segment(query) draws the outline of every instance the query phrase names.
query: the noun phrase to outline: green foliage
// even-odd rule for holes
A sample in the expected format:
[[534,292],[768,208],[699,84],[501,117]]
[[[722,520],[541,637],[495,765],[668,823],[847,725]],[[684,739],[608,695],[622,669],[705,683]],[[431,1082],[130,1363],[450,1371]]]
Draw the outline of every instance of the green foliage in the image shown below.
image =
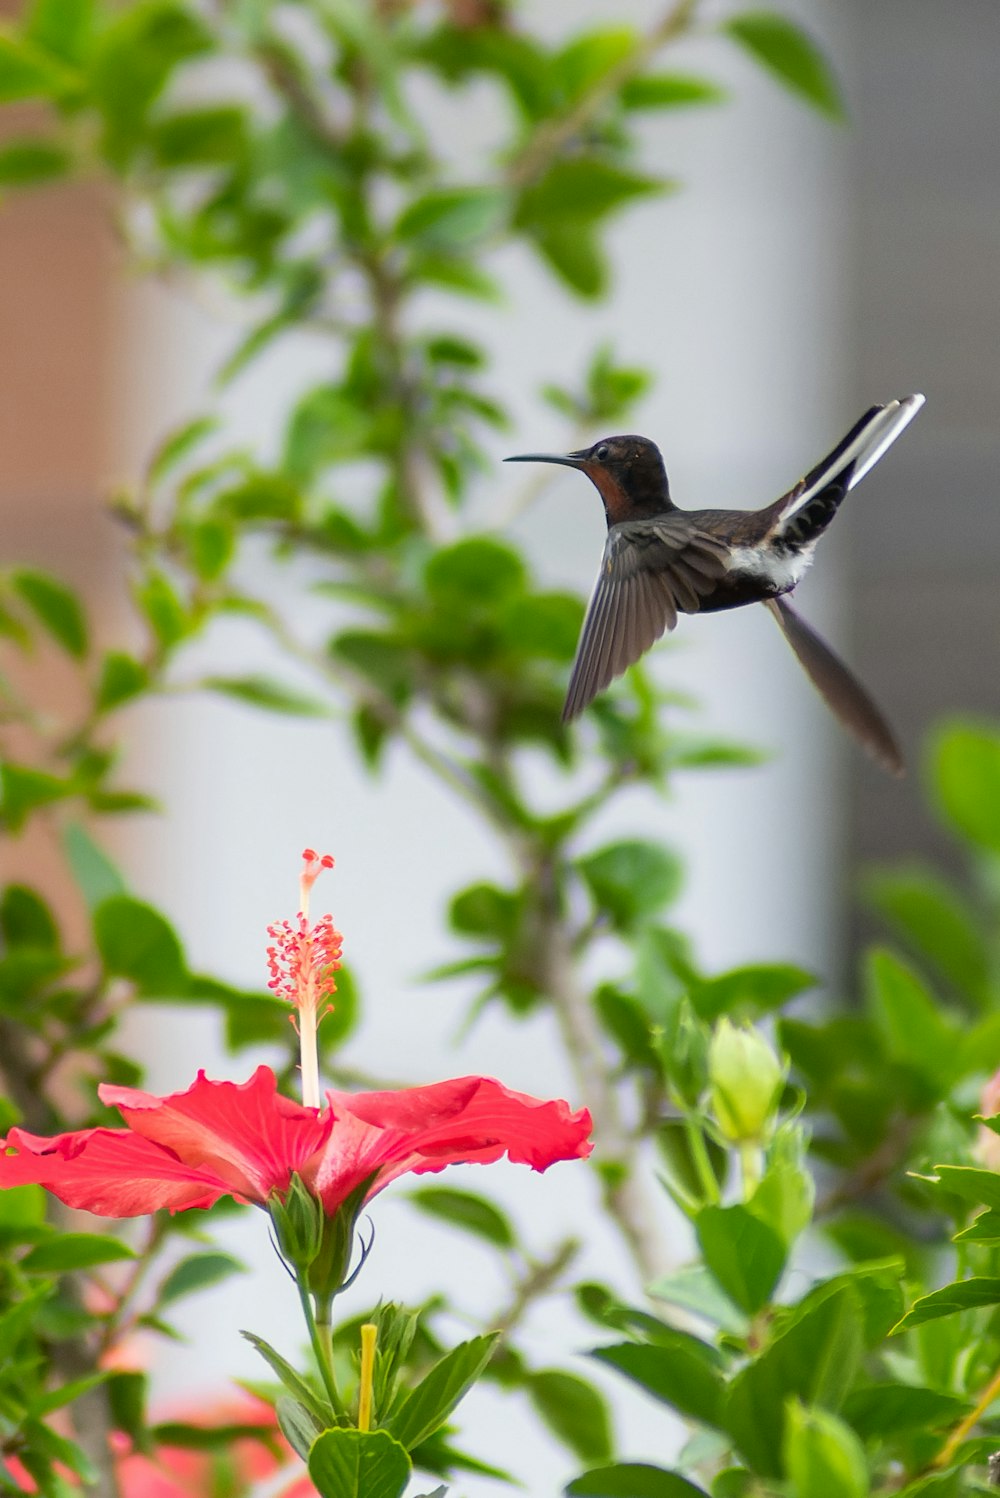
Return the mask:
[[504,1213],[486,1198],[468,1192],[445,1187],[423,1187],[411,1193],[409,1199],[425,1213],[453,1224],[501,1249],[514,1249],[517,1241],[513,1227]]
[[609,1411],[603,1398],[589,1382],[560,1368],[535,1371],[526,1386],[533,1404],[548,1427],[572,1452],[578,1459],[585,1462],[607,1460],[612,1455],[614,1444]]
[[309,1458],[309,1474],[322,1498],[401,1498],[411,1473],[411,1465],[404,1448],[383,1430],[363,1433],[357,1430],[336,1429],[324,1432],[312,1447]]
[[408,1395],[384,1423],[385,1427],[405,1449],[409,1450],[423,1442],[441,1426],[464,1395],[481,1374],[495,1349],[499,1334],[492,1334],[471,1339],[455,1347],[441,1359]]
[[574,1498],[708,1498],[704,1490],[677,1473],[641,1463],[617,1463],[587,1471],[568,1485],[565,1491]]
[[730,18],[725,24],[725,30],[755,58],[764,64],[784,84],[819,110],[835,119],[843,118],[844,108],[839,88],[827,60],[807,32],[786,17],[773,12],[747,11]]
[[940,731],[931,745],[933,785],[939,806],[946,820],[957,834],[994,853],[1000,852],[1000,736],[995,726],[952,723]]

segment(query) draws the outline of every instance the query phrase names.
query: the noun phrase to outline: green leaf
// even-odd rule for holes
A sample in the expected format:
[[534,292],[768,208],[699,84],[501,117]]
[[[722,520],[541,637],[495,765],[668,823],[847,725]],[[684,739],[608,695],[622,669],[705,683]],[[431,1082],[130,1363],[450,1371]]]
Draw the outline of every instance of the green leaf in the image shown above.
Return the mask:
[[[94,1465],[78,1445],[73,1441],[53,1430],[51,1425],[29,1419],[24,1422],[21,1434],[24,1444],[21,1451],[22,1461],[40,1486],[47,1478],[51,1479],[51,1472],[47,1473],[37,1464],[37,1456],[42,1455],[50,1465],[61,1464],[69,1469],[87,1488],[96,1485],[99,1480],[99,1475]],[[36,1463],[32,1468],[33,1457]]]
[[688,1266],[660,1277],[650,1286],[650,1293],[654,1298],[687,1311],[734,1336],[742,1336],[746,1330],[746,1317],[723,1292],[714,1278],[702,1264]]
[[247,143],[247,125],[245,112],[236,106],[211,106],[177,113],[157,119],[150,132],[150,147],[158,163],[165,168],[201,167],[234,162],[242,155]]
[[470,886],[453,897],[449,911],[449,922],[453,930],[460,935],[494,939],[505,943],[516,931],[520,903],[516,894],[487,883],[481,883]]
[[12,141],[0,150],[0,185],[25,186],[48,182],[66,175],[72,164],[72,159],[67,149],[54,141],[43,137],[23,137]]
[[135,1259],[136,1255],[134,1251],[118,1239],[106,1234],[61,1233],[30,1250],[20,1264],[27,1272],[59,1274],[123,1260]]
[[762,11],[747,11],[724,22],[723,29],[790,89],[827,116],[839,120],[844,118],[844,107],[839,85],[824,55],[806,31],[783,15]]
[[34,891],[22,885],[13,884],[6,887],[0,900],[0,929],[5,945],[10,948],[22,947],[58,951],[60,946],[58,929],[50,909]]
[[233,1421],[205,1426],[182,1421],[157,1421],[149,1427],[148,1435],[157,1447],[164,1446],[199,1452],[230,1452],[236,1441],[249,1441],[273,1451],[273,1432],[269,1427],[250,1421]]
[[598,298],[608,287],[608,267],[597,236],[591,225],[574,222],[554,222],[532,231],[532,239],[538,251],[557,276],[579,295],[585,298]]
[[880,1346],[899,1317],[903,1308],[902,1278],[904,1273],[904,1263],[901,1257],[893,1256],[856,1265],[844,1273],[819,1282],[799,1304],[799,1315],[803,1314],[822,1303],[826,1297],[842,1288],[848,1288],[860,1303],[861,1329],[865,1346],[869,1351]]
[[370,680],[392,700],[398,703],[405,701],[412,689],[412,671],[411,658],[406,648],[387,636],[359,630],[342,632],[332,643],[332,652],[351,667]]
[[956,1075],[961,1049],[961,1033],[944,1019],[936,1002],[918,976],[896,956],[887,950],[875,950],[868,955],[865,967],[865,984],[870,1010],[883,1039],[888,1056],[921,1079],[932,1096],[942,1096]]
[[275,1402],[275,1411],[279,1426],[284,1436],[298,1456],[304,1461],[308,1461],[309,1453],[315,1441],[322,1432],[322,1428],[311,1413],[298,1401],[282,1394]]
[[1000,732],[992,725],[961,722],[948,724],[931,739],[931,767],[933,787],[940,810],[948,824],[962,837],[993,852],[1000,852]]
[[13,587],[29,606],[47,631],[73,658],[82,659],[87,652],[87,626],[82,606],[74,593],[46,573],[30,570],[22,570],[13,574],[10,580]]
[[43,1419],[56,1410],[63,1408],[102,1383],[107,1381],[110,1375],[106,1370],[65,1383],[39,1399],[32,1401],[30,1409],[33,1418]]
[[866,1498],[870,1491],[868,1467],[863,1447],[853,1431],[834,1415],[822,1410],[808,1409],[794,1399],[789,1405],[785,1427],[784,1464],[793,1486],[794,1498]]
[[976,1206],[985,1206],[1000,1210],[1000,1174],[994,1171],[980,1168],[943,1164],[934,1167],[934,1178],[944,1190]]
[[125,881],[120,872],[83,826],[77,823],[69,823],[62,833],[62,844],[75,882],[91,911],[111,897],[126,894]]
[[436,551],[426,567],[425,581],[430,598],[440,606],[451,609],[491,607],[508,600],[523,592],[526,584],[526,570],[520,555],[512,548],[489,538],[473,536]]
[[439,1361],[385,1422],[385,1428],[409,1451],[435,1432],[444,1422],[466,1392],[479,1377],[489,1361],[499,1339],[499,1332],[471,1339],[455,1347]]
[[745,1207],[738,1204],[729,1207],[709,1206],[702,1209],[695,1219],[695,1229],[706,1265],[728,1297],[743,1310],[754,1315],[768,1303],[784,1268],[787,1255],[786,1244],[776,1231]]
[[236,530],[229,519],[214,515],[184,528],[184,539],[190,562],[198,578],[204,582],[214,582],[221,578],[232,559],[236,545]]
[[723,1360],[712,1346],[683,1331],[666,1328],[657,1334],[657,1345],[643,1345],[630,1342],[593,1350],[591,1357],[616,1369],[645,1389],[652,1396],[690,1418],[715,1428],[722,1427],[726,1387],[722,1372]]
[[188,632],[189,624],[183,603],[169,580],[161,572],[150,570],[135,589],[136,604],[148,623],[158,643],[167,652],[180,642]]
[[929,1321],[949,1316],[961,1311],[1000,1304],[1000,1278],[990,1277],[974,1277],[952,1283],[916,1300],[911,1308],[892,1329],[892,1335]]
[[150,485],[154,486],[187,457],[190,452],[207,436],[217,430],[219,423],[217,417],[198,417],[169,432],[156,448],[147,466],[146,477]]
[[456,294],[491,303],[501,303],[503,298],[499,285],[496,280],[480,267],[449,256],[445,253],[424,253],[411,259],[410,280],[444,287]]
[[95,705],[100,712],[107,712],[134,698],[145,690],[149,681],[148,669],[138,660],[122,652],[112,651],[104,655],[96,693]]
[[208,1252],[187,1257],[173,1267],[159,1286],[156,1295],[157,1310],[186,1296],[203,1290],[227,1278],[232,1274],[245,1272],[246,1266],[230,1255],[222,1252]]
[[1000,1210],[990,1209],[977,1216],[973,1223],[955,1235],[955,1242],[978,1242],[988,1244],[1000,1244]]
[[841,1285],[795,1317],[765,1351],[738,1373],[730,1385],[726,1411],[726,1426],[748,1464],[765,1477],[780,1477],[786,1407],[790,1397],[836,1412],[852,1384],[861,1359],[863,1338],[859,1299],[853,1285]]
[[38,48],[65,62],[77,65],[85,60],[92,34],[94,10],[94,0],[34,0],[26,9],[24,21],[24,35]]
[[44,1229],[46,1210],[46,1194],[40,1186],[30,1184],[22,1186],[5,1188],[0,1192],[0,1241],[6,1243],[31,1240],[34,1229]]
[[567,102],[575,102],[638,50],[639,43],[635,30],[628,27],[609,27],[582,33],[576,36],[550,61],[550,78]]
[[0,103],[29,98],[60,94],[73,77],[58,61],[5,25],[0,28]]
[[526,1386],[529,1397],[550,1430],[582,1461],[605,1461],[611,1458],[614,1445],[608,1408],[603,1398],[590,1383],[563,1370],[552,1369],[533,1372]]
[[109,975],[123,977],[133,981],[144,994],[168,996],[183,992],[187,982],[182,950],[176,934],[163,916],[151,906],[125,895],[116,895],[105,900],[94,910],[94,935],[100,956]]
[[744,1467],[726,1467],[717,1474],[712,1485],[712,1498],[755,1498],[755,1484],[751,1473]]
[[[795,1158],[769,1158],[763,1178],[747,1204],[751,1213],[771,1228],[789,1251],[797,1238],[810,1223],[815,1195],[815,1184],[811,1173]],[[804,1159],[806,1151],[802,1146],[800,1158]]]
[[293,716],[318,718],[331,716],[328,707],[318,699],[289,687],[271,678],[260,675],[250,675],[241,677],[207,677],[204,682],[205,687],[235,699],[272,712]]
[[317,1440],[309,1453],[309,1475],[322,1498],[401,1498],[411,1473],[411,1463],[404,1449],[384,1430],[364,1432],[353,1429],[326,1430]]
[[398,219],[395,228],[396,237],[438,252],[468,251],[475,243],[492,234],[501,227],[508,211],[508,198],[505,192],[492,187],[438,188],[421,196],[407,206]]
[[549,231],[570,221],[574,230],[602,219],[629,201],[660,192],[669,185],[658,179],[626,170],[599,157],[567,156],[557,160],[540,180],[525,188],[521,195],[516,216],[516,226],[532,231]]
[[33,812],[43,807],[67,798],[75,793],[76,787],[73,782],[31,767],[4,762],[0,767],[0,813],[8,831],[15,832],[20,830]]
[[795,997],[817,986],[819,980],[813,973],[791,964],[753,964],[692,984],[689,991],[692,1005],[700,1019],[711,1021],[726,1013],[737,1018],[754,1017],[781,1007]]
[[565,1493],[573,1498],[709,1498],[704,1490],[678,1474],[646,1463],[619,1463],[586,1471],[566,1487]]
[[884,1442],[901,1433],[924,1430],[933,1431],[949,1428],[962,1419],[969,1409],[969,1401],[936,1389],[901,1383],[878,1383],[855,1389],[846,1397],[842,1412],[849,1424],[863,1440]]
[[461,1228],[503,1249],[510,1250],[516,1247],[516,1235],[508,1217],[489,1200],[473,1193],[453,1188],[432,1186],[420,1188],[410,1193],[408,1199],[424,1212]]
[[725,102],[729,98],[727,91],[711,81],[692,75],[678,73],[643,74],[628,81],[620,92],[621,102],[626,109],[633,111],[685,107]]
[[915,865],[900,869],[887,870],[869,875],[863,884],[867,899],[919,955],[932,963],[945,978],[961,991],[977,998],[981,995],[989,976],[989,953],[975,920],[960,896],[936,871]]
[[112,22],[103,29],[90,67],[90,80],[94,96],[104,118],[104,149],[111,163],[119,168],[129,162],[143,142],[148,113],[181,63],[210,49],[211,35],[192,10],[171,0],[133,0],[132,4],[114,14]]
[[240,1333],[261,1355],[287,1390],[319,1423],[324,1430],[333,1424],[337,1413],[331,1406],[328,1400],[308,1383],[287,1360],[264,1340],[253,1333],[244,1330]]
[[897,1489],[894,1498],[964,1498],[965,1492],[974,1490],[964,1489],[962,1474],[960,1470],[923,1477],[912,1483],[907,1483],[905,1487]]
[[628,840],[609,845],[579,860],[578,869],[600,912],[606,915],[617,929],[631,930],[657,915],[663,907],[676,899],[681,890],[683,870],[680,859],[660,844],[638,840]]

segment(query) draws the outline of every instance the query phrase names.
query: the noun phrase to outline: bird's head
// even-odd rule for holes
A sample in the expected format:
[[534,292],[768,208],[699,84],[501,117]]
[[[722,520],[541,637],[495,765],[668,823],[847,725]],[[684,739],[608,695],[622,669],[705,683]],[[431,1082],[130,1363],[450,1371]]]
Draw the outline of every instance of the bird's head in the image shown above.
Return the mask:
[[619,435],[601,439],[588,448],[562,455],[533,453],[513,456],[504,461],[553,463],[579,469],[589,477],[601,495],[609,525],[625,520],[655,515],[673,508],[669,493],[669,485],[660,450],[652,441],[637,435]]

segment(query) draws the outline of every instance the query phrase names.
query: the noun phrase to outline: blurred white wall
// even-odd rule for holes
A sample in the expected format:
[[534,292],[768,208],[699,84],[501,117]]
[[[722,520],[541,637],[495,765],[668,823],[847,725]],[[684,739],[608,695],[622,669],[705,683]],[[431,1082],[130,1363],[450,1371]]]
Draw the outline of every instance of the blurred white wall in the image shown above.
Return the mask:
[[[753,506],[772,500],[833,443],[856,413],[844,399],[844,132],[815,117],[723,42],[709,37],[676,48],[669,65],[707,74],[733,90],[727,107],[654,118],[644,129],[649,166],[684,183],[680,194],[633,209],[615,232],[616,294],[598,313],[568,299],[526,253],[504,257],[512,307],[498,315],[451,308],[448,320],[488,339],[496,359],[496,381],[516,416],[516,433],[496,453],[561,446],[565,435],[535,394],[545,380],[571,381],[598,341],[611,337],[622,360],[650,365],[659,378],[634,425],[661,443],[679,504]],[[465,882],[507,873],[491,839],[400,752],[377,782],[365,777],[336,727],[266,717],[222,702],[174,701],[147,711],[144,750],[171,814],[130,834],[131,872],[138,890],[168,910],[183,930],[193,964],[249,985],[262,982],[265,924],[295,910],[298,855],[306,844],[335,853],[338,870],[316,890],[316,909],[332,909],[366,997],[365,1025],[348,1052],[352,1062],[375,1074],[417,1081],[483,1069],[528,1092],[573,1095],[548,1023],[489,1014],[455,1047],[464,998],[458,986],[420,986],[415,975],[453,953],[441,921],[446,897]],[[689,726],[767,747],[775,756],[764,770],[689,774],[665,804],[637,792],[604,819],[603,836],[655,835],[685,851],[690,875],[679,916],[710,970],[754,959],[785,958],[827,971],[835,953],[829,898],[839,879],[841,767],[846,747],[763,609],[683,622],[655,659],[664,679],[699,696],[704,710]],[[193,302],[159,291],[130,294],[122,314],[121,375],[122,451],[137,461],[156,432],[205,404],[209,377],[234,329]],[[263,1219],[244,1217],[227,1229],[227,1243],[255,1272],[193,1304],[186,1323],[197,1344],[158,1353],[158,1379],[165,1394],[212,1386],[226,1374],[261,1375],[237,1330],[248,1325],[291,1354],[303,1341],[293,1293],[268,1247]],[[380,1296],[413,1299],[447,1281],[458,1303],[477,1313],[505,1300],[491,1256],[404,1211],[399,1187],[375,1206],[376,1247],[349,1304],[358,1309]],[[571,1231],[584,1238],[588,1273],[629,1286],[618,1243],[595,1209],[595,1191],[584,1167],[560,1166],[545,1179],[506,1167],[452,1174],[511,1203],[537,1251]],[[563,474],[521,525],[547,579],[588,591],[603,539],[601,506],[584,480]],[[531,1493],[555,1493],[576,1466],[498,1395],[486,1391],[468,1402],[461,1419],[476,1454],[513,1465]],[[291,397],[324,367],[316,350],[288,343],[225,399],[234,429],[249,442],[273,441]],[[186,1087],[197,1064],[217,1075],[246,1076],[251,1064],[224,1056],[208,1021],[149,1011],[142,1032],[154,1091]],[[666,1458],[664,1412],[602,1379],[612,1389],[629,1458]],[[649,25],[661,6],[552,0],[526,8],[552,32],[627,14]],[[831,536],[801,597],[806,614],[836,638],[841,614],[837,539]],[[556,1307],[544,1307],[531,1319],[529,1347],[540,1365],[557,1362],[581,1334]],[[263,668],[258,637],[241,625],[213,643],[213,669]],[[507,507],[525,471],[495,468],[479,495],[485,517]],[[833,4],[795,6],[838,60],[845,55]],[[470,1497],[496,1489],[471,1479],[457,1486]],[[865,401],[901,393],[868,390]]]

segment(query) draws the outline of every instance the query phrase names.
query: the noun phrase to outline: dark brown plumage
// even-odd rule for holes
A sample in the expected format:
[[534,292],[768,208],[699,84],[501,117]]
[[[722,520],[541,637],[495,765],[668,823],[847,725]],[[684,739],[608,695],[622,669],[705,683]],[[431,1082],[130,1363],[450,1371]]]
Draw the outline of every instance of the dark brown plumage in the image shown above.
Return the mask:
[[709,612],[759,602],[767,604],[807,673],[839,720],[879,763],[896,775],[903,772],[903,758],[891,729],[858,680],[785,600],[811,563],[814,547],[844,498],[884,453],[924,403],[920,394],[869,409],[831,453],[783,497],[759,511],[710,510],[685,512],[673,505],[661,453],[651,440],[635,435],[612,436],[570,455],[523,454],[505,461],[558,463],[585,472],[602,496],[609,533],[576,653],[563,714],[564,721],[576,716],[616,677],[637,660],[666,631],[674,628],[679,613]]

